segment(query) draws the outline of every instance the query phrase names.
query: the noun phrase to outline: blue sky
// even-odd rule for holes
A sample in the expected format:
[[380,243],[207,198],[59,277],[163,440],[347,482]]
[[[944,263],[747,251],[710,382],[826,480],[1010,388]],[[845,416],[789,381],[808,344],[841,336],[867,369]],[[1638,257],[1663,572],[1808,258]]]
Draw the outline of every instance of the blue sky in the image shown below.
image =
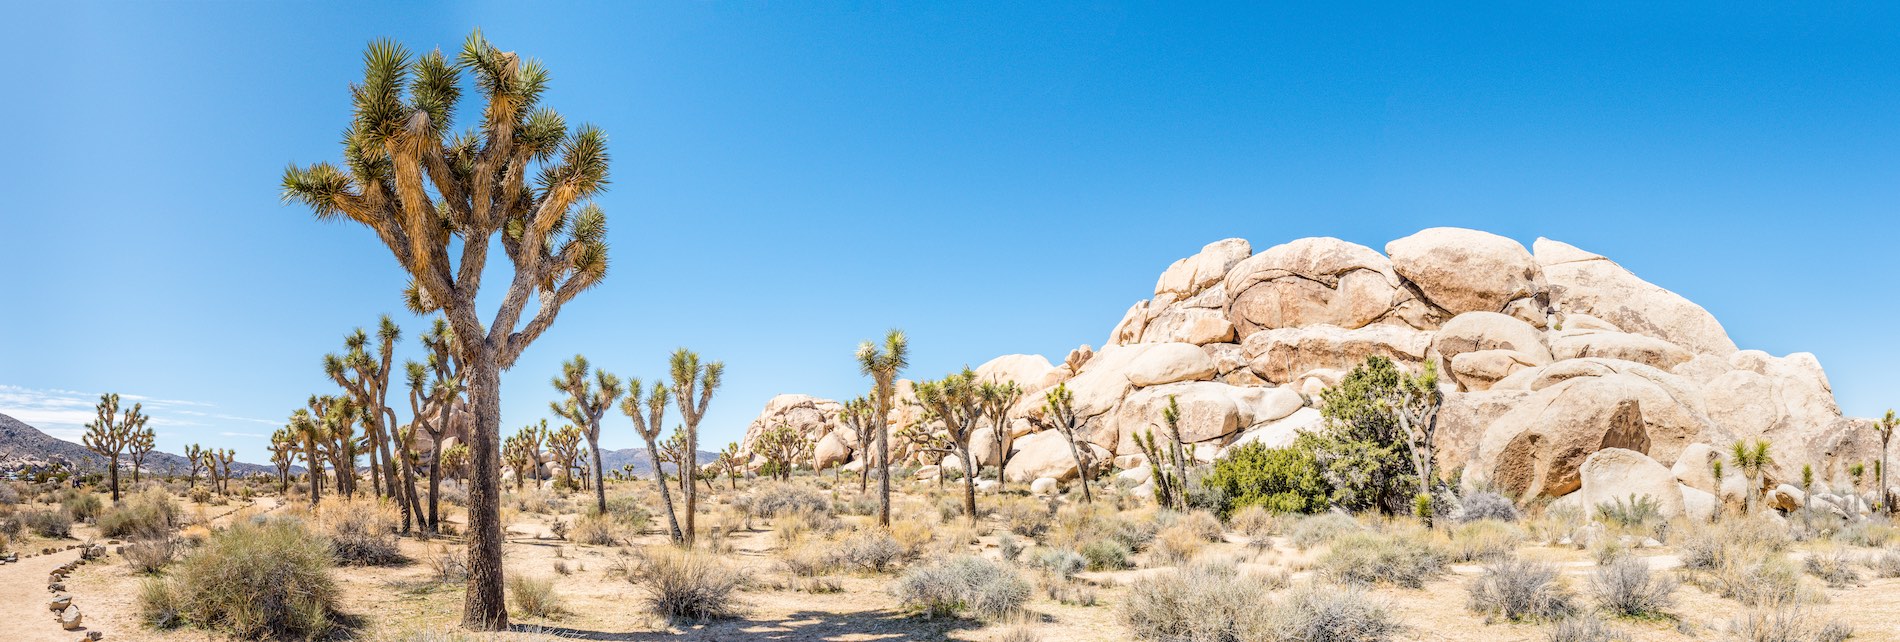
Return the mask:
[[[198,440],[263,460],[263,438],[312,392],[332,392],[318,362],[351,329],[397,313],[410,356],[423,323],[400,309],[401,274],[367,231],[280,204],[276,187],[284,165],[336,159],[364,44],[380,36],[451,51],[477,25],[500,47],[544,60],[555,76],[545,104],[611,135],[613,188],[599,201],[610,213],[613,268],[603,286],[578,298],[503,380],[507,427],[543,417],[559,361],[579,351],[618,374],[655,377],[675,346],[727,362],[728,380],[702,430],[717,443],[736,439],[766,399],[779,391],[850,397],[866,387],[850,359],[854,344],[898,325],[913,335],[915,376],[933,376],[1007,352],[1061,356],[1078,344],[1096,344],[1169,263],[1220,237],[1248,237],[1256,248],[1321,234],[1375,246],[1430,225],[1472,226],[1528,242],[1545,235],[1603,254],[1712,310],[1742,347],[1817,353],[1847,411],[1868,416],[1900,401],[1893,248],[1900,229],[1900,15],[1868,4],[1759,3],[1585,8],[1551,3],[1474,4],[1457,13],[1397,4],[1315,8],[1121,3],[551,3],[544,6],[310,3],[15,3],[0,34],[13,74],[0,114],[12,127],[0,165],[0,337],[0,409],[70,438],[99,390],[153,399],[163,450]],[[605,446],[635,445],[628,420],[611,416]]]

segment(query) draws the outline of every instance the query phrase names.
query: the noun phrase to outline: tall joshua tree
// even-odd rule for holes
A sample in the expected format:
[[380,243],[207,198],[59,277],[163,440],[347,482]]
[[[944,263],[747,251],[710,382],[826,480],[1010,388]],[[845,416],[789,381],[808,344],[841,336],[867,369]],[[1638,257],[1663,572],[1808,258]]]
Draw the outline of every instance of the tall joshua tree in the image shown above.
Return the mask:
[[[589,377],[589,364],[584,356],[577,354],[573,359],[563,363],[563,374],[552,381],[553,386],[568,396],[561,402],[550,402],[551,409],[580,429],[587,442],[595,480],[602,479],[602,465],[599,446],[601,420],[607,411],[612,409],[624,391],[618,377],[603,370],[595,370],[591,381]],[[604,515],[607,511],[603,484],[595,483],[597,512]]]
[[669,394],[664,384],[656,381],[646,397],[643,409],[641,402],[643,385],[639,378],[630,378],[627,383],[628,394],[621,403],[621,411],[629,417],[646,445],[653,468],[655,480],[662,500],[671,539],[675,544],[682,544],[684,540],[666,481],[658,445],[659,434],[663,429],[664,411],[669,399]]
[[306,409],[298,409],[293,414],[287,427],[298,441],[305,461],[309,483],[309,500],[313,507],[320,502],[323,465],[320,453],[321,445],[328,440],[322,423]]
[[269,451],[271,455],[271,460],[278,472],[280,483],[280,494],[288,491],[288,474],[298,450],[298,446],[290,427],[277,429],[271,436]]
[[861,372],[873,378],[874,385],[877,465],[880,471],[880,500],[878,520],[880,526],[888,528],[890,524],[889,415],[892,407],[897,375],[908,365],[908,349],[906,336],[901,330],[892,329],[887,334],[881,347],[870,341],[862,342],[855,353]]
[[669,364],[676,404],[682,417],[685,439],[684,450],[680,473],[685,481],[683,494],[685,503],[683,530],[688,546],[696,540],[696,522],[698,463],[698,426],[703,419],[711,398],[721,383],[724,363],[717,361],[701,364],[699,355],[684,348],[679,348],[671,356]]
[[1073,393],[1063,384],[1059,384],[1045,395],[1045,402],[1040,415],[1032,415],[1031,420],[1047,428],[1059,431],[1067,442],[1077,466],[1079,479],[1085,503],[1092,503],[1092,494],[1089,485],[1093,456],[1082,430],[1083,424],[1073,408]]
[[[973,523],[977,520],[974,485],[976,471],[972,453],[974,436],[983,418],[985,408],[983,396],[974,372],[966,366],[962,372],[949,375],[940,380],[919,383],[916,387],[917,402],[926,409],[927,416],[942,422],[950,447],[959,459],[963,474],[964,496],[963,500],[965,516]],[[940,469],[939,480],[946,475]]]
[[1889,409],[1881,419],[1874,425],[1881,442],[1881,449],[1880,458],[1875,467],[1877,489],[1878,511],[1893,512],[1892,499],[1888,484],[1885,480],[1885,473],[1888,468],[1888,451],[1889,443],[1896,427],[1900,427],[1900,418],[1893,409]]
[[979,389],[984,409],[984,414],[990,419],[991,427],[990,443],[995,460],[999,494],[1005,487],[1004,474],[1010,440],[1009,417],[1009,409],[1014,406],[1024,393],[1021,387],[1014,381],[984,382]]
[[503,457],[508,467],[515,472],[515,477],[518,491],[522,489],[526,481],[528,469],[535,464],[533,447],[527,443],[531,436],[532,426],[506,438],[503,449]]
[[[282,180],[285,199],[309,205],[321,220],[346,218],[371,228],[411,278],[405,299],[417,313],[441,311],[453,326],[473,417],[468,540],[470,575],[464,602],[463,625],[476,630],[504,630],[509,622],[503,594],[499,483],[500,373],[514,364],[525,348],[550,327],[563,306],[606,275],[605,213],[589,201],[607,185],[608,159],[605,133],[589,125],[570,131],[561,115],[538,105],[550,76],[539,62],[499,50],[475,32],[453,61],[438,50],[417,57],[395,42],[378,41],[367,47],[363,82],[351,87],[355,114],[344,135],[344,168],[325,163],[287,169]],[[514,271],[491,320],[483,322],[476,304],[492,243],[498,239]],[[484,103],[473,127],[458,134],[453,127],[465,70],[470,73]],[[538,306],[525,325],[520,321],[531,298]]]
[[135,487],[141,480],[141,469],[146,458],[155,448],[155,434],[152,428],[142,426],[138,429],[131,432],[131,440],[128,446],[128,454],[131,461]]
[[220,477],[223,493],[229,494],[228,483],[231,476],[231,467],[235,460],[235,450],[227,448],[216,452],[217,462],[220,469]]
[[[406,362],[405,367],[414,426],[418,426],[431,438],[431,451],[429,455],[428,503],[426,523],[428,530],[433,533],[439,529],[439,505],[440,483],[444,466],[444,449],[442,444],[447,432],[451,411],[460,393],[460,379],[455,369],[451,349],[453,334],[445,320],[437,318],[430,331],[424,334],[421,340],[428,352],[427,363]],[[521,482],[517,468],[517,489]],[[503,460],[510,459],[504,448]]]
[[136,403],[121,414],[119,408],[120,396],[116,393],[109,393],[101,396],[100,402],[96,406],[96,420],[85,425],[87,431],[82,438],[84,445],[93,452],[109,460],[108,472],[112,499],[115,503],[120,499],[119,472],[119,461],[133,441],[135,432],[143,429],[148,417],[142,413],[142,404]]
[[186,446],[183,451],[183,456],[187,460],[188,468],[188,477],[191,484],[195,485],[198,472],[202,466],[202,456],[203,450],[199,444],[193,443]]
[[397,492],[396,461],[391,454],[391,437],[397,425],[395,412],[387,403],[395,342],[400,339],[401,331],[387,314],[380,318],[377,336],[379,344],[377,354],[373,355],[368,350],[369,337],[361,327],[345,337],[345,351],[343,355],[327,354],[323,360],[325,374],[346,392],[361,411],[361,420],[368,446],[369,467],[373,493],[398,500],[401,505],[405,523],[409,523],[411,507],[404,496]]

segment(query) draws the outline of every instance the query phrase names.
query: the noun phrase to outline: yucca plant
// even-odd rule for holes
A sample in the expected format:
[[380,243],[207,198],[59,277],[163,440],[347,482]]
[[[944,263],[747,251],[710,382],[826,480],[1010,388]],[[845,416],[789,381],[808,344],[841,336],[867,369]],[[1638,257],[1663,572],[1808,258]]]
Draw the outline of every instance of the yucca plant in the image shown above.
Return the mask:
[[[563,306],[606,276],[606,213],[588,200],[606,188],[609,162],[604,132],[588,125],[570,131],[562,115],[538,105],[550,78],[542,63],[494,48],[479,32],[472,33],[454,60],[437,50],[417,57],[393,41],[374,41],[364,55],[364,79],[351,87],[355,113],[344,134],[342,168],[328,163],[288,167],[282,179],[284,199],[308,205],[321,220],[346,219],[369,227],[410,277],[405,299],[415,313],[442,312],[456,332],[474,426],[470,439],[473,475],[470,486],[468,542],[471,574],[464,603],[463,624],[478,630],[505,630],[508,621],[502,582],[499,488],[500,372],[513,365],[527,347],[551,326]],[[491,319],[483,321],[476,305],[493,243],[498,241],[514,272]],[[461,102],[465,71],[484,100],[473,128],[456,132],[455,111]],[[524,324],[530,299],[538,305]]]
[[1889,444],[1895,428],[1900,426],[1900,418],[1893,409],[1889,409],[1881,419],[1875,423],[1875,429],[1880,438],[1881,444],[1880,459],[1875,465],[1877,492],[1877,503],[1876,510],[1892,512],[1892,497],[1884,475],[1887,465]]
[[874,415],[877,425],[875,430],[877,465],[880,471],[880,500],[878,518],[879,525],[886,528],[890,527],[890,515],[889,432],[887,423],[893,400],[897,375],[908,365],[908,342],[903,330],[893,329],[887,333],[882,346],[869,341],[862,342],[855,353],[862,373],[873,378],[875,406]]
[[1073,404],[1073,395],[1064,382],[1045,394],[1045,402],[1039,414],[1031,415],[1030,420],[1044,429],[1057,430],[1064,436],[1076,464],[1085,503],[1092,503],[1092,494],[1089,483],[1093,456],[1084,431],[1084,420],[1076,414]]
[[1752,510],[1753,500],[1760,490],[1762,476],[1768,468],[1774,464],[1770,442],[1758,439],[1751,444],[1738,441],[1731,446],[1731,458],[1734,464],[1747,481],[1747,487],[1744,493],[1744,513]]
[[81,438],[86,448],[99,455],[108,459],[108,472],[111,495],[115,504],[120,498],[119,471],[119,460],[133,441],[135,433],[142,431],[149,418],[142,411],[142,403],[136,403],[121,414],[119,407],[120,396],[116,393],[108,393],[101,396],[100,401],[96,406],[96,420],[85,425],[87,431]]
[[1163,506],[1177,510],[1186,510],[1186,454],[1180,429],[1180,411],[1176,396],[1170,395],[1162,413],[1164,428],[1161,439],[1157,439],[1152,427],[1140,433],[1135,433],[1132,438],[1147,460],[1155,482],[1155,490],[1158,502]]
[[621,403],[621,411],[631,419],[637,432],[645,442],[653,468],[654,479],[659,490],[667,520],[671,540],[677,545],[685,541],[665,478],[662,456],[659,451],[658,440],[663,427],[663,420],[666,406],[669,400],[669,393],[663,382],[655,381],[642,403],[643,384],[639,378],[629,378],[627,386],[628,393]]
[[[567,396],[563,401],[549,403],[553,411],[579,427],[588,444],[595,479],[602,479],[603,473],[599,445],[601,420],[607,411],[612,409],[624,391],[618,377],[602,369],[593,371],[593,378],[589,377],[590,365],[585,357],[577,354],[574,358],[562,364],[562,375],[552,380],[552,385]],[[603,484],[595,483],[597,512],[604,514],[607,510]]]

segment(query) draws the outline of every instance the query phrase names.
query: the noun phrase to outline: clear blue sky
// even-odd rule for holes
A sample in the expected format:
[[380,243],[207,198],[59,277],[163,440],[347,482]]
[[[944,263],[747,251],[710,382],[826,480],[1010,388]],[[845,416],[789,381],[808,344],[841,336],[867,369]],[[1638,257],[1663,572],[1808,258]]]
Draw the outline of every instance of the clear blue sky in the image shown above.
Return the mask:
[[[424,323],[401,310],[399,270],[367,231],[279,204],[277,182],[286,163],[335,160],[363,45],[379,36],[452,51],[478,25],[501,47],[545,60],[555,75],[545,103],[612,136],[611,273],[602,286],[576,300],[504,380],[508,428],[543,416],[559,361],[579,351],[619,374],[654,377],[677,345],[727,362],[729,377],[703,430],[719,443],[736,438],[768,397],[782,391],[849,397],[865,387],[850,358],[854,344],[896,325],[912,332],[916,375],[933,376],[1007,352],[1060,356],[1079,343],[1097,344],[1169,262],[1221,237],[1247,237],[1258,249],[1298,237],[1328,234],[1376,247],[1428,225],[1474,226],[1528,242],[1544,235],[1597,251],[1712,310],[1744,348],[1818,353],[1846,410],[1864,416],[1900,403],[1894,286],[1900,159],[1900,14],[1871,4],[1717,3],[1668,9],[1512,2],[1449,13],[1401,5],[1314,9],[1123,3],[627,3],[536,6],[235,2],[90,4],[12,3],[0,28],[0,52],[10,64],[0,204],[0,408],[70,437],[98,390],[157,399],[162,449],[202,440],[262,461],[265,435],[313,392],[331,392],[318,362],[352,328],[396,312],[412,340]],[[635,445],[627,419],[611,417],[606,446]]]

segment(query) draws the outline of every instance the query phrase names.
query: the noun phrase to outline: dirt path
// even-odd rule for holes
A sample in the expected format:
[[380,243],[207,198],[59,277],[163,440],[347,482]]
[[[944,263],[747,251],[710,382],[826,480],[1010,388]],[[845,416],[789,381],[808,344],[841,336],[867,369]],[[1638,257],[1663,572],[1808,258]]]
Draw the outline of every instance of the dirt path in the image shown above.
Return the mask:
[[[75,631],[64,631],[47,606],[53,594],[46,590],[49,574],[56,568],[78,558],[81,552],[77,549],[69,549],[50,554],[21,559],[18,563],[0,564],[0,639],[21,642],[70,642],[84,636],[86,628]],[[86,613],[82,605],[81,614]],[[75,604],[81,604],[76,597]]]

